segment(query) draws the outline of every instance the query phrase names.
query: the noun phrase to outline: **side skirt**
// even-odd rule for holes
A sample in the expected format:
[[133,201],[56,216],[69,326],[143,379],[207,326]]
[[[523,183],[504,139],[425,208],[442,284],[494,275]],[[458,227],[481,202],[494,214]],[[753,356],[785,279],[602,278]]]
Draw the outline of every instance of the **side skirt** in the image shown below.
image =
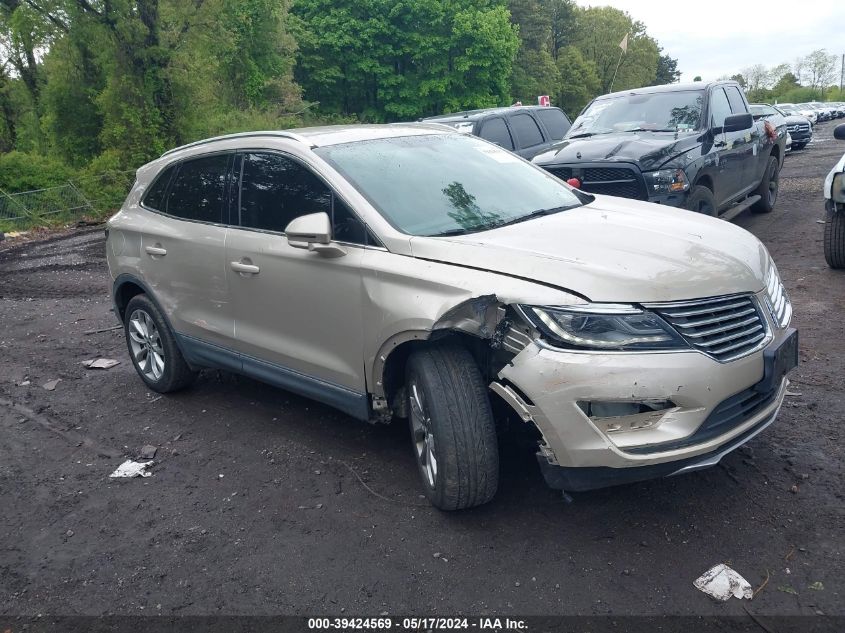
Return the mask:
[[288,368],[249,356],[209,343],[188,335],[175,334],[187,362],[193,366],[221,369],[241,374],[273,386],[278,387],[331,406],[353,417],[365,421],[369,420],[369,408],[366,394],[353,391],[344,387],[309,376]]

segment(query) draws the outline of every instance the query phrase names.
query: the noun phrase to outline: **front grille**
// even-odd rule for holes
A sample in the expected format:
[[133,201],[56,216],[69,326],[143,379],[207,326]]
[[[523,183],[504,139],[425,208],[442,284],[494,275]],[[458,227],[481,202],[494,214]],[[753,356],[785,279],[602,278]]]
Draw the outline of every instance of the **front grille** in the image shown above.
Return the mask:
[[757,391],[755,385],[725,400],[715,407],[698,429],[688,437],[673,441],[645,446],[626,448],[626,453],[641,454],[658,453],[703,443],[727,433],[746,422],[772,404],[776,399],[781,386],[779,383],[774,389],[764,392]]
[[751,352],[758,348],[767,335],[766,321],[762,315],[754,298],[747,295],[736,295],[732,296],[652,306],[652,309],[672,325],[691,346],[722,362],[735,359]]
[[622,166],[601,167],[550,166],[546,168],[552,173],[563,180],[567,180],[574,177],[581,181],[581,190],[596,194],[646,200],[647,196],[644,184],[640,176],[634,168]]
[[809,124],[791,124],[787,126],[787,130],[791,133],[799,131],[809,132],[810,127]]

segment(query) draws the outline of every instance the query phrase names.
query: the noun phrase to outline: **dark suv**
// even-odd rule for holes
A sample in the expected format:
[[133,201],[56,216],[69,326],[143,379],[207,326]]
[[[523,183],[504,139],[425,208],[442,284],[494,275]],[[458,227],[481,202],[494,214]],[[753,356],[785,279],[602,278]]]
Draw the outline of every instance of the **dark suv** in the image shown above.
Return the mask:
[[473,110],[426,118],[424,121],[446,124],[457,130],[473,134],[496,144],[529,160],[538,154],[546,150],[554,143],[562,140],[571,126],[571,122],[563,111],[556,107],[540,106],[513,106],[500,108]]

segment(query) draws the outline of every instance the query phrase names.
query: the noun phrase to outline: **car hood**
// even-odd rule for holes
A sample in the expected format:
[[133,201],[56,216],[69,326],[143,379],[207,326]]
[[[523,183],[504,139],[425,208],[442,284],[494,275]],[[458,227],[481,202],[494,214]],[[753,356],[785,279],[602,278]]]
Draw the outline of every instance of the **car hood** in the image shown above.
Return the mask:
[[743,229],[722,220],[642,202],[597,195],[589,205],[512,225],[469,235],[450,237],[415,237],[410,240],[414,257],[509,275],[574,292],[592,301],[638,303],[683,300],[762,290],[770,260],[767,251],[758,239]]
[[630,162],[636,163],[643,171],[658,169],[669,160],[702,144],[697,133],[688,133],[681,135],[676,139],[674,133],[663,133],[643,132],[641,133],[625,133],[605,134],[579,139],[565,139],[534,158],[532,162],[544,167],[556,164],[570,164],[611,161]]
[[810,122],[806,117],[802,116],[792,115],[788,115],[784,117],[788,125],[789,124],[806,124]]

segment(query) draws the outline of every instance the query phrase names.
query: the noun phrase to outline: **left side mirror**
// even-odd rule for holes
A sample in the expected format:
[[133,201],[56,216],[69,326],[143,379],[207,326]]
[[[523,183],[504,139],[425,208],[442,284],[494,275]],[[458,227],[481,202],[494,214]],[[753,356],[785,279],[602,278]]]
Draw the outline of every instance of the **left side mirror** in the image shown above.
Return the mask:
[[328,256],[335,257],[345,255],[346,251],[340,246],[332,243],[332,234],[331,221],[327,213],[321,212],[298,217],[291,221],[285,229],[286,238],[290,247],[305,249]]
[[739,114],[731,115],[725,118],[723,128],[725,133],[742,131],[749,129],[753,126],[753,117],[749,112],[744,114]]
[[845,124],[839,124],[834,130],[834,138],[838,140],[845,140]]

